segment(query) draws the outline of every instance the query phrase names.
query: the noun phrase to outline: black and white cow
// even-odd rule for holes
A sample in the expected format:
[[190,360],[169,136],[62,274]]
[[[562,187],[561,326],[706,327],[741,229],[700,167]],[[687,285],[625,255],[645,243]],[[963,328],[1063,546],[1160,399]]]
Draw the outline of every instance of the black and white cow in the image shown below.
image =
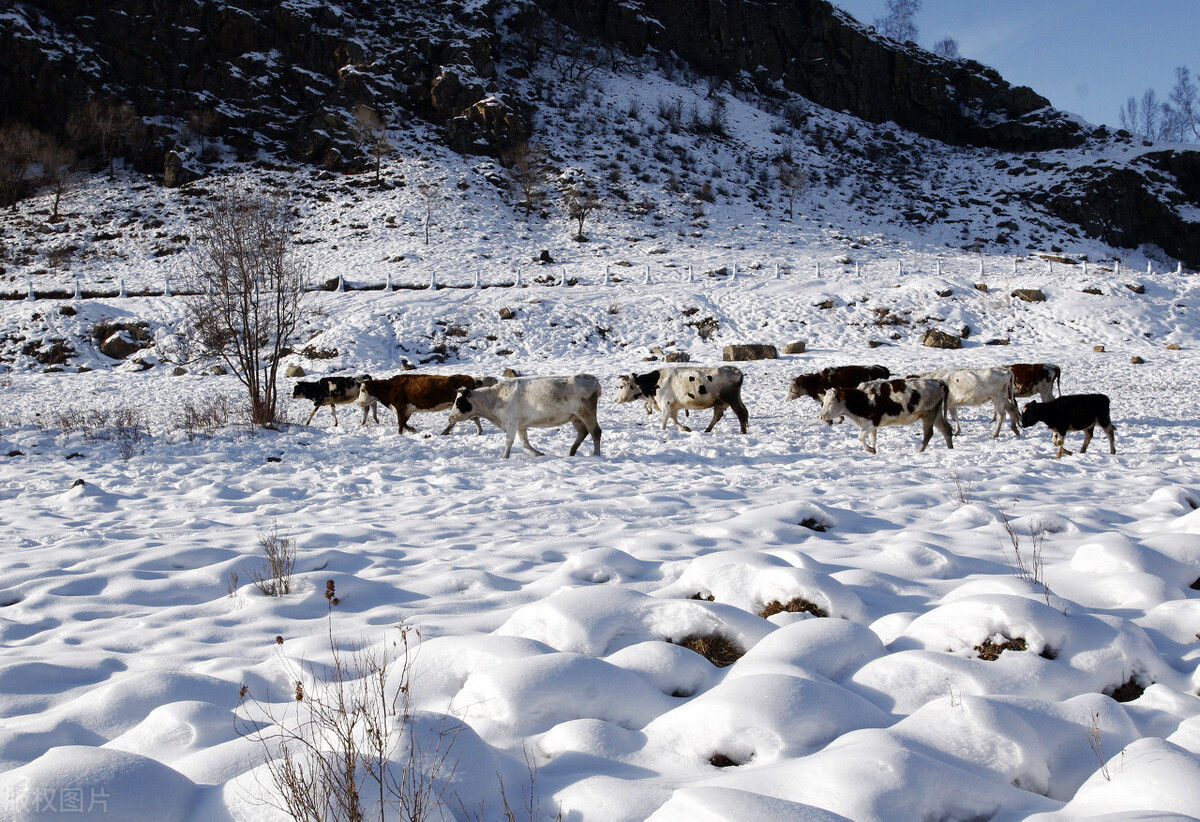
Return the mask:
[[1085,431],[1085,437],[1079,453],[1085,453],[1092,438],[1094,429],[1098,425],[1105,433],[1110,443],[1110,453],[1115,454],[1115,428],[1111,421],[1109,396],[1102,394],[1062,395],[1047,402],[1032,401],[1027,404],[1021,413],[1021,425],[1028,428],[1042,421],[1051,429],[1053,442],[1059,447],[1055,458],[1072,453],[1065,449],[1065,435],[1074,431]]
[[571,456],[575,455],[579,446],[588,435],[592,437],[595,455],[600,455],[601,429],[597,420],[597,411],[601,388],[599,380],[589,373],[566,377],[527,377],[504,380],[494,385],[458,391],[449,415],[449,424],[481,417],[490,421],[504,431],[507,438],[503,458],[509,458],[514,439],[519,436],[523,446],[536,456],[544,455],[528,442],[527,428],[554,427],[569,423],[575,427],[577,437],[569,452]]
[[878,428],[896,425],[906,425],[919,420],[923,423],[923,438],[919,451],[924,451],[935,427],[942,432],[948,448],[953,448],[952,431],[945,417],[949,390],[942,380],[919,378],[868,381],[854,388],[832,388],[825,393],[820,412],[820,419],[831,422],[841,416],[846,417],[860,428],[859,439],[867,453],[876,454],[876,437]]
[[653,400],[662,411],[662,430],[666,428],[668,420],[673,421],[679,430],[690,431],[689,427],[680,423],[677,416],[681,409],[713,409],[713,417],[705,431],[710,433],[727,408],[731,408],[739,421],[741,434],[747,433],[748,412],[741,398],[741,389],[744,377],[743,372],[735,366],[724,365],[717,367],[696,367],[684,366],[660,369],[644,374],[621,375],[615,402],[626,403],[641,399],[647,402]]
[[[296,383],[293,389],[292,399],[310,399],[315,406],[305,424],[308,425],[321,407],[329,406],[336,427],[337,421],[335,406],[341,404],[348,404],[357,400],[362,383],[366,380],[370,380],[370,376],[365,374],[351,377],[336,376],[322,378],[316,381]],[[368,413],[374,413],[375,423],[379,422],[376,402],[372,402],[364,408],[362,424],[366,424]]]
[[941,380],[947,384],[949,391],[946,411],[954,422],[954,435],[961,435],[961,427],[956,409],[961,406],[975,406],[991,403],[993,408],[993,419],[996,423],[992,437],[998,437],[1006,415],[1014,435],[1021,436],[1017,424],[1019,413],[1014,396],[1014,376],[1012,371],[1005,367],[987,367],[983,368],[946,368],[924,373],[921,377]]

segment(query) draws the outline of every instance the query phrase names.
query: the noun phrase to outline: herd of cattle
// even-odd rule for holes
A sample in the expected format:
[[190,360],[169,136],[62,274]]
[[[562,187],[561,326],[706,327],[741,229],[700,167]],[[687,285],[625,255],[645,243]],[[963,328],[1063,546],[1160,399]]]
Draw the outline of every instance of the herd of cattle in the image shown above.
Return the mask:
[[[983,368],[943,369],[897,379],[883,366],[838,366],[793,378],[787,400],[808,396],[822,405],[818,416],[827,423],[848,419],[860,428],[859,439],[867,453],[876,454],[876,433],[880,427],[923,423],[922,452],[937,428],[951,449],[954,435],[961,433],[957,408],[992,404],[997,438],[1007,418],[1013,434],[1041,422],[1050,428],[1059,458],[1064,454],[1066,433],[1084,431],[1081,453],[1086,451],[1097,425],[1107,434],[1111,453],[1116,453],[1109,398],[1103,394],[1061,395],[1061,368],[1048,362]],[[371,412],[378,423],[378,403],[393,409],[402,435],[413,413],[450,410],[446,434],[459,422],[471,420],[482,434],[481,418],[490,421],[506,434],[505,459],[517,437],[532,454],[543,455],[528,442],[527,429],[572,424],[577,433],[570,455],[591,435],[595,455],[600,455],[601,429],[596,418],[601,389],[599,379],[589,374],[561,377],[476,378],[464,375],[399,374],[385,380],[365,376],[324,378],[295,384],[292,397],[314,402],[307,425],[321,407],[329,406],[336,426],[335,405],[356,402],[363,412],[363,425]],[[679,411],[712,409],[714,415],[705,431],[710,432],[728,408],[737,416],[741,433],[747,433],[749,414],[740,396],[744,373],[734,365],[711,367],[678,366],[619,377],[616,403],[643,401],[648,412],[661,411],[663,430],[671,420],[682,431],[692,430],[678,420]],[[1015,399],[1039,395],[1019,411]]]

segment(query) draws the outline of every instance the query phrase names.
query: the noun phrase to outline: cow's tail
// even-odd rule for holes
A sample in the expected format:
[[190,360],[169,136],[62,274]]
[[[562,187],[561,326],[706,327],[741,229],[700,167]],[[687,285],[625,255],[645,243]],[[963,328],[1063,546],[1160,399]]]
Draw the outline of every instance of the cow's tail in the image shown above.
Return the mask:
[[1061,384],[1061,368],[1058,368],[1054,376],[1054,384],[1057,386],[1058,392],[1057,396],[1062,397]]

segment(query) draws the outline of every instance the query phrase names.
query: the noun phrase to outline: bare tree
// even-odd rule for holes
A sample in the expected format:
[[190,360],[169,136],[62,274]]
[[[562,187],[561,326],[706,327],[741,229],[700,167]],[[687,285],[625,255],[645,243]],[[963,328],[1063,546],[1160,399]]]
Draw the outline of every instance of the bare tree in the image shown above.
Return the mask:
[[294,252],[291,240],[292,214],[283,200],[260,194],[246,194],[230,189],[216,196],[205,219],[202,236],[194,246],[190,258],[191,291],[198,292],[184,300],[201,345],[227,363],[248,391],[252,423],[271,426],[277,419],[277,373],[285,345],[310,310],[305,291],[309,271],[303,259]]
[[886,0],[887,12],[883,17],[877,19],[874,24],[876,29],[882,34],[903,43],[907,41],[916,41],[919,33],[914,18],[921,8],[921,0]]
[[961,56],[958,42],[954,38],[946,37],[934,44],[933,51],[935,54],[948,59],[957,59]]
[[17,123],[0,129],[0,206],[7,206],[15,212],[17,202],[21,199],[29,182],[28,176],[36,160],[39,148],[43,140],[43,135],[31,127],[24,124]]
[[213,109],[194,109],[187,114],[186,129],[200,139],[200,154],[204,155],[208,148],[208,140],[214,137],[219,133],[221,125],[221,116]]
[[545,187],[550,178],[551,172],[544,149],[538,144],[531,145],[525,141],[510,148],[502,157],[510,183],[521,195],[526,218],[536,206],[540,205],[546,196]]
[[98,150],[107,164],[110,179],[115,178],[115,158],[120,149],[132,141],[143,125],[127,103],[107,103],[92,99],[74,112],[68,123],[68,131],[77,141]]
[[1172,133],[1169,138],[1180,141],[1189,140],[1200,140],[1200,89],[1192,77],[1188,66],[1176,67],[1176,83],[1169,94],[1168,119]]
[[420,194],[423,214],[424,240],[425,245],[429,245],[431,226],[437,213],[445,207],[445,201],[439,181],[420,183],[418,187]]
[[786,158],[782,157],[776,161],[776,173],[778,184],[788,204],[788,219],[793,218],[794,202],[807,186],[809,177],[805,171]]
[[386,125],[375,110],[364,104],[360,104],[355,107],[353,120],[350,128],[358,147],[365,150],[373,160],[376,184],[380,181],[382,159],[388,155],[391,149],[386,132]]
[[47,138],[38,151],[37,160],[42,170],[42,179],[50,188],[54,195],[51,222],[57,222],[59,218],[59,209],[62,197],[75,186],[78,178],[77,156],[74,151],[52,138]]
[[584,242],[588,239],[583,233],[585,221],[592,213],[601,209],[603,204],[598,194],[590,187],[584,184],[572,184],[563,193],[564,207],[567,218],[577,224],[577,230],[573,238],[579,242]]

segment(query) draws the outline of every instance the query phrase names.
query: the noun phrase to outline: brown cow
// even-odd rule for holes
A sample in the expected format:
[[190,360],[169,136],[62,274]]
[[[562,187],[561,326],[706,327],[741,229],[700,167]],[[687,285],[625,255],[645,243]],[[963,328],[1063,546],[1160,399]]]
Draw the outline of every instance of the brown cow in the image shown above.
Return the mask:
[[[401,435],[406,427],[415,433],[415,429],[408,425],[409,417],[416,412],[434,412],[446,410],[452,405],[459,389],[472,389],[496,382],[492,379],[480,380],[467,375],[400,374],[384,380],[365,379],[359,391],[358,404],[363,407],[372,402],[379,402],[391,408],[398,416],[398,431]],[[441,433],[446,436],[453,428],[455,423],[451,423]],[[477,433],[482,433],[480,422],[475,419]]]
[[1037,393],[1043,402],[1048,402],[1054,398],[1054,387],[1058,383],[1058,392],[1061,396],[1061,386],[1060,382],[1061,370],[1058,365],[1046,363],[1020,363],[1007,366],[1014,376],[1014,396],[1019,398],[1030,397]]

